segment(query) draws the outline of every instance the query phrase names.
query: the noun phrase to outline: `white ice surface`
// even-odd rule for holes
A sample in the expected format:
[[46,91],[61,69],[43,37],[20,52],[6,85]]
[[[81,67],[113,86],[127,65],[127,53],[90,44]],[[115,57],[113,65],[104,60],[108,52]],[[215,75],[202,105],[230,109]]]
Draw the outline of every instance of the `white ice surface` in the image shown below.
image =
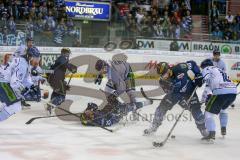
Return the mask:
[[[173,133],[177,137],[174,139],[170,139],[164,147],[160,148],[154,148],[151,143],[155,140],[160,141],[164,139],[173,124],[172,115],[180,113],[182,109],[177,105],[168,114],[169,121],[166,120],[154,136],[148,137],[143,136],[143,130],[149,127],[149,123],[142,121],[135,123],[131,122],[127,123],[125,127],[118,125],[111,128],[120,128],[114,133],[110,133],[97,127],[87,127],[81,126],[79,122],[68,122],[60,120],[56,118],[36,120],[30,126],[24,123],[31,118],[37,116],[45,116],[45,112],[43,108],[43,103],[31,103],[33,107],[29,110],[25,110],[0,123],[0,160],[94,160],[98,159],[111,160],[153,160],[157,159],[168,160],[224,160],[228,159],[233,160],[239,160],[240,154],[240,113],[239,98],[236,99],[236,109],[228,109],[229,115],[229,124],[227,130],[228,133],[224,140],[220,137],[219,121],[216,116],[216,123],[218,127],[215,144],[203,144],[200,139],[201,137],[192,119],[186,111],[185,118],[178,124]],[[94,100],[81,96],[68,96],[68,98],[75,101],[71,110],[75,112],[79,112],[85,109],[87,103]],[[140,111],[141,114],[149,114],[154,112],[159,102],[154,102],[152,106],[147,106]],[[72,84],[83,85],[83,82],[79,79],[73,79]],[[84,84],[84,86],[97,87],[92,84]],[[203,89],[199,89],[199,93]]]

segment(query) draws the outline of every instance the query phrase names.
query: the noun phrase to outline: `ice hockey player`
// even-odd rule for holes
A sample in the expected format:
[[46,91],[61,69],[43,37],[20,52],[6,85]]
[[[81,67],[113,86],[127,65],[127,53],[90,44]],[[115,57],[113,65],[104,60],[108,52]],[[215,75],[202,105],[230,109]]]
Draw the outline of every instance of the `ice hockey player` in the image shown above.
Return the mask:
[[162,87],[166,93],[166,94],[160,104],[156,109],[154,118],[150,128],[144,130],[144,135],[149,135],[155,133],[160,125],[162,124],[163,119],[167,112],[167,111],[172,109],[174,105],[178,103],[181,107],[186,109],[190,111],[195,121],[197,127],[200,132],[204,137],[208,135],[208,131],[206,129],[204,119],[204,115],[201,110],[201,105],[199,101],[198,97],[195,92],[194,95],[191,99],[189,104],[185,104],[192,94],[196,86],[202,86],[202,81],[203,77],[202,77],[200,69],[194,61],[189,61],[186,63],[180,63],[171,67],[170,67],[168,63],[164,62],[160,62],[157,66],[157,72],[161,77],[159,82]]
[[[62,48],[61,51],[61,55],[57,58],[55,62],[50,68],[52,71],[53,69],[53,73],[49,74],[47,74],[47,80],[51,87],[52,87],[53,91],[51,95],[51,99],[50,103],[51,103],[57,106],[64,102],[65,101],[66,91],[70,89],[70,87],[65,80],[66,72],[68,70],[73,73],[76,73],[77,71],[77,67],[69,62],[69,57],[71,53],[70,49],[68,48]],[[46,109],[48,111],[48,115],[52,113],[52,109],[53,107],[47,104]]]
[[213,58],[212,59],[213,65],[219,68],[223,71],[226,72],[226,65],[224,61],[220,58],[220,51],[216,50],[214,50],[213,53]]
[[[237,93],[237,89],[235,84],[228,79],[228,75],[223,71],[219,68],[214,66],[211,60],[212,59],[205,59],[201,64],[201,68],[203,69],[202,73],[204,78],[204,80],[206,83],[206,89],[210,89],[212,93],[212,95],[209,99],[206,105],[205,112],[205,121],[208,132],[209,130],[209,135],[203,138],[203,140],[214,140],[215,138],[216,131],[216,127],[214,119],[214,115],[220,114],[221,110],[225,110],[235,101]],[[227,116],[222,116],[221,118],[220,116],[221,131],[222,135],[226,135],[226,131],[227,121],[228,120]]]
[[[27,37],[25,41],[26,44],[24,44],[20,45],[14,53],[13,56],[15,57],[19,57],[22,53],[27,51],[29,49],[33,47],[33,38],[31,37]],[[26,102],[24,99],[22,99],[21,104],[23,107],[24,108],[29,108],[31,105],[27,103]]]
[[[41,101],[41,97],[40,84],[41,83],[43,84],[46,80],[47,79],[43,78],[42,73],[43,72],[40,66],[39,67],[39,62],[33,61],[35,62],[31,61],[30,62],[31,66],[30,67],[30,75],[35,89],[34,92],[27,92],[29,93],[25,95],[25,101],[37,101],[37,102]],[[39,52],[37,48],[35,47],[33,47],[28,49],[28,52],[31,52],[31,54],[37,54],[34,52]]]
[[27,37],[25,41],[26,43],[26,45],[23,44],[19,46],[15,52],[14,52],[13,56],[16,57],[20,56],[23,52],[33,47],[33,41],[32,37]]
[[[152,104],[152,101],[148,100],[142,102],[124,103],[120,103],[118,100],[116,95],[112,94],[110,94],[107,98],[108,103],[104,108],[100,110],[97,105],[98,104],[92,103],[88,103],[88,106],[84,112],[84,113],[81,114],[81,119],[80,119],[82,124],[88,126],[99,126],[106,127],[111,126],[118,123],[122,118],[124,116],[128,113],[134,110],[142,108],[144,106]],[[135,107],[136,105],[136,109]]]
[[[118,54],[113,57],[113,58],[111,62],[107,63],[107,62],[102,60],[98,60],[96,63],[95,68],[99,73],[95,81],[95,85],[96,83],[100,85],[104,74],[106,74],[108,81],[105,88],[106,97],[107,97],[111,94],[113,94],[117,96],[119,96],[125,92],[128,96],[130,100],[130,104],[136,102],[135,93],[135,81],[133,72],[129,63],[127,63],[127,59],[126,55],[122,54]],[[137,115],[135,110],[133,110],[133,113],[134,119],[137,119]]]
[[29,73],[29,62],[32,61],[39,61],[40,57],[40,53],[36,54],[32,54],[31,52],[27,52],[23,49],[16,58],[13,58],[11,62],[5,71],[7,70],[9,71],[4,73],[4,77],[1,77],[0,82],[0,100],[2,103],[2,105],[0,113],[0,121],[3,121],[7,119],[14,114],[20,111],[21,109],[21,99],[24,99],[24,95],[30,91],[35,89],[34,88]]
[[0,66],[0,82],[4,82],[9,80],[11,76],[10,64],[11,64],[10,60],[11,58],[11,54],[5,54],[3,57],[2,62]]

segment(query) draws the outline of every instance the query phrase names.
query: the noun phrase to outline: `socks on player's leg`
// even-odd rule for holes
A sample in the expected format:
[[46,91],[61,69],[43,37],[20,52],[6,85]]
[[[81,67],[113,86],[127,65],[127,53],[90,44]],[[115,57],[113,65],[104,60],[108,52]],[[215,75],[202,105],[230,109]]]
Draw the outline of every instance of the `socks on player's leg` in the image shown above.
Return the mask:
[[0,121],[3,121],[9,118],[11,115],[3,108],[0,112]]
[[206,127],[208,131],[215,131],[216,126],[215,123],[214,118],[214,114],[211,113],[206,111],[205,114],[205,119]]
[[220,114],[219,115],[220,122],[221,128],[221,133],[222,135],[226,135],[226,128],[228,121],[228,114],[226,110],[221,110]]

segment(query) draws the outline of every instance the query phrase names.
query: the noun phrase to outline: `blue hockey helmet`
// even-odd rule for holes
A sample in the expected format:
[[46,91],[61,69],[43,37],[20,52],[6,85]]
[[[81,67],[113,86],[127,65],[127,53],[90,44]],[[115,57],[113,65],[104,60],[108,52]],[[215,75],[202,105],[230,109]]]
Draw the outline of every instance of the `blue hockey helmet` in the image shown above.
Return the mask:
[[206,59],[202,61],[200,66],[203,70],[205,67],[211,66],[214,66],[212,60],[210,59]]
[[27,48],[27,53],[26,53],[28,57],[40,58],[40,51],[36,48],[38,47],[33,46],[35,47],[32,47],[28,49]]
[[26,40],[26,42],[31,41],[33,41],[33,38],[31,37],[27,37]]

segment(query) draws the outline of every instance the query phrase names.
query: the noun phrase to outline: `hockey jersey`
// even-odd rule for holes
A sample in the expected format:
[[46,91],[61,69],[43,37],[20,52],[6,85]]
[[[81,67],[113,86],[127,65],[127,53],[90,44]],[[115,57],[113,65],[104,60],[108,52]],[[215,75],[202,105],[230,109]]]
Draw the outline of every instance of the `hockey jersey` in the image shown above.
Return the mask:
[[228,75],[223,71],[221,69],[214,66],[209,66],[205,68],[204,69],[202,73],[207,86],[209,87],[213,94],[213,95],[228,94],[237,94],[237,89],[235,84],[229,80]]

